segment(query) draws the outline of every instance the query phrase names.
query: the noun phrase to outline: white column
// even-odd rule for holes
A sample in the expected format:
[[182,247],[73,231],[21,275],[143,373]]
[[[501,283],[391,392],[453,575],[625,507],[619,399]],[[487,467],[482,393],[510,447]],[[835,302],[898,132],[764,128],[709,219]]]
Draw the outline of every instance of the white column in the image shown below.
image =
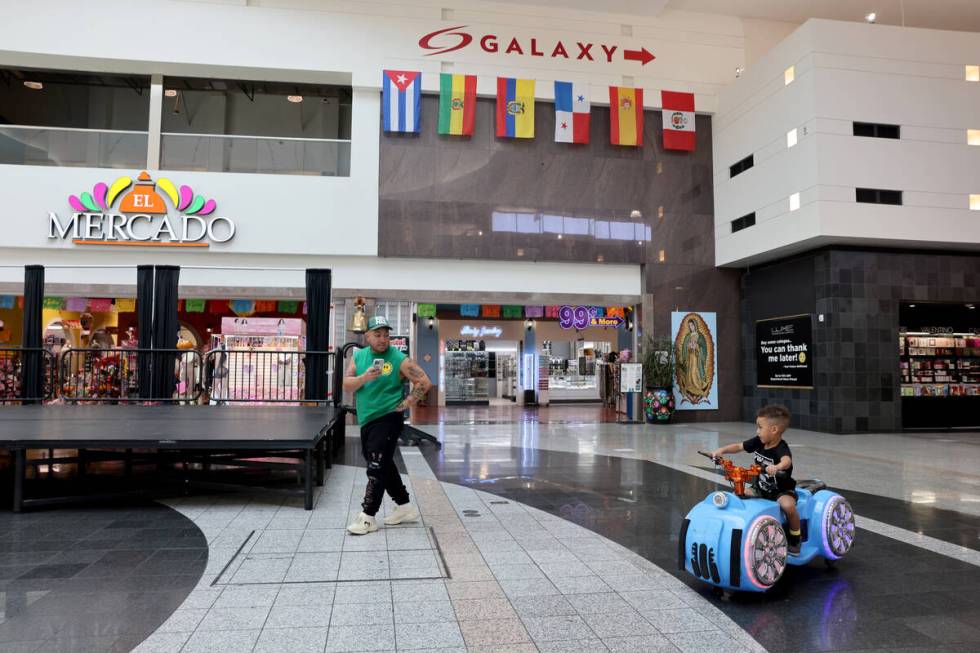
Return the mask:
[[147,154],[147,170],[158,170],[160,166],[161,134],[163,96],[163,76],[155,73],[151,78],[148,131]]

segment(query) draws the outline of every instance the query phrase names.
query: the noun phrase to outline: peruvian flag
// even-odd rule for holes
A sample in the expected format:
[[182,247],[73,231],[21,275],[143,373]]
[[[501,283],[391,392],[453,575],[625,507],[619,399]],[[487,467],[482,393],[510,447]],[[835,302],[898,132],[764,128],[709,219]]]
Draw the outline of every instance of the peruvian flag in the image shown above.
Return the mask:
[[668,91],[662,91],[663,140],[665,149],[694,151],[696,142],[694,104],[694,94]]

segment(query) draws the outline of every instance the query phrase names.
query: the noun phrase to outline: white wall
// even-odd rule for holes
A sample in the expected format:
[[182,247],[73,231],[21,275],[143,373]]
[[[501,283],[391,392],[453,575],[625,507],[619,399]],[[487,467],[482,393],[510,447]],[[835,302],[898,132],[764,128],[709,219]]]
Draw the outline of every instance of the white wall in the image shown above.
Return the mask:
[[248,289],[274,289],[302,289],[305,282],[303,269],[311,267],[331,268],[333,288],[390,291],[404,291],[416,297],[424,297],[426,292],[449,292],[476,299],[482,293],[510,293],[522,298],[529,294],[598,297],[618,296],[640,298],[640,266],[560,263],[542,264],[533,262],[375,258],[353,256],[275,255],[227,254],[219,257],[178,251],[118,252],[109,260],[103,252],[92,248],[76,252],[0,248],[0,292],[22,292],[23,265],[41,262],[46,266],[45,283],[69,285],[78,293],[99,292],[98,287],[121,286],[135,293],[136,265],[168,263],[181,266],[181,287],[209,288],[215,297],[267,296],[248,294]]
[[[233,219],[239,227],[235,239],[223,246],[216,245],[201,255],[211,257],[225,253],[284,253],[377,256],[379,150],[378,129],[379,96],[373,90],[357,90],[353,99],[352,136],[359,146],[351,152],[351,177],[330,177],[169,171],[163,170],[154,174],[155,178],[165,176],[177,185],[188,184],[199,194],[216,201],[218,206],[215,214]],[[137,177],[139,170],[0,165],[0,193],[10,214],[19,216],[5,228],[1,246],[75,250],[79,247],[68,242],[48,240],[47,214],[54,210],[64,221],[73,212],[68,203],[68,195],[89,192],[98,181],[110,184],[117,176]]]
[[[980,64],[980,35],[819,20],[811,20],[762,58],[744,76],[721,94],[713,133],[716,222],[716,261],[720,266],[755,263],[822,245],[835,243],[967,249],[980,249],[980,214],[968,210],[968,195],[980,192],[980,147],[967,146],[966,129],[980,127],[980,83],[964,82],[964,64]],[[857,204],[855,187],[903,190],[904,206]],[[853,137],[853,121],[900,124],[903,138],[896,140]],[[751,153],[755,158],[755,167],[731,179],[728,167]],[[732,235],[731,221],[754,210],[756,225]],[[790,213],[787,198],[799,191],[802,209]],[[786,131],[797,128],[799,144],[787,149]],[[795,66],[795,82],[784,85],[784,69]]]
[[[206,2],[101,0],[83,5],[67,0],[36,0],[28,13],[17,0],[0,0],[0,64],[9,65],[189,76],[323,83],[351,83],[356,87],[379,88],[382,68],[423,69],[425,90],[438,90],[437,72],[444,69],[480,75],[479,93],[494,95],[496,75],[538,78],[538,97],[550,99],[553,79],[574,79],[592,84],[596,103],[602,104],[609,83],[644,86],[648,108],[660,106],[660,88],[696,92],[699,111],[714,111],[717,91],[733,78],[735,67],[744,63],[742,22],[737,18],[685,12],[666,12],[660,17],[627,16],[483,2],[420,0],[400,4],[376,2],[265,1],[247,6]],[[430,52],[419,47],[419,38],[433,31],[462,25],[476,38],[470,46],[446,55],[427,56]],[[549,56],[556,41],[562,40],[571,59],[530,56],[530,40],[533,36]],[[657,58],[644,66],[621,58],[622,49],[648,48]],[[486,53],[477,45],[484,34],[494,34],[500,44],[498,53]],[[576,42],[593,43],[593,61],[577,60]],[[511,38],[517,37],[526,56],[504,53]],[[618,46],[612,63],[607,63],[600,47],[602,43]],[[453,36],[433,40],[434,45],[451,44]],[[106,36],[97,38],[79,38],[80,34]]]

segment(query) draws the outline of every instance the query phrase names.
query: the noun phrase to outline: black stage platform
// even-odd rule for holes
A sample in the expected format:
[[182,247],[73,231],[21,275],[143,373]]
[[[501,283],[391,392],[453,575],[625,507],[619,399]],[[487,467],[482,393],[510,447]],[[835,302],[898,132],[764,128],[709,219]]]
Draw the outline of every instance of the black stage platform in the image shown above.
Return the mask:
[[[27,467],[41,464],[78,463],[80,474],[84,474],[86,463],[99,460],[123,460],[130,464],[133,450],[152,450],[168,461],[244,467],[294,468],[304,479],[305,509],[313,509],[313,481],[322,486],[324,464],[330,466],[330,458],[343,441],[344,409],[331,406],[208,406],[60,405],[56,406],[10,406],[0,409],[0,449],[10,449],[14,458],[14,511],[20,511],[25,505],[51,503],[52,499],[29,499],[23,496]],[[60,449],[78,450],[78,457],[27,460],[27,449],[53,450]],[[262,456],[297,459],[295,463],[255,461]],[[92,450],[117,450],[125,454],[109,454]]]

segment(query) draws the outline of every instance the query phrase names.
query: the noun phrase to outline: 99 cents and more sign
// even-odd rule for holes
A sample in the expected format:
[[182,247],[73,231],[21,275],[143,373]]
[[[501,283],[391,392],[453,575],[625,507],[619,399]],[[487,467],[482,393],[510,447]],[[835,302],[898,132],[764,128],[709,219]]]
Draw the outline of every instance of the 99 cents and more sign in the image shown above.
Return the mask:
[[558,314],[560,327],[564,329],[576,329],[581,330],[590,327],[596,327],[617,328],[623,324],[623,318],[617,316],[613,317],[598,316],[597,307],[583,306],[567,306],[560,306]]
[[812,337],[812,317],[808,314],[757,321],[756,343],[757,365],[757,386],[762,387],[813,388]]

